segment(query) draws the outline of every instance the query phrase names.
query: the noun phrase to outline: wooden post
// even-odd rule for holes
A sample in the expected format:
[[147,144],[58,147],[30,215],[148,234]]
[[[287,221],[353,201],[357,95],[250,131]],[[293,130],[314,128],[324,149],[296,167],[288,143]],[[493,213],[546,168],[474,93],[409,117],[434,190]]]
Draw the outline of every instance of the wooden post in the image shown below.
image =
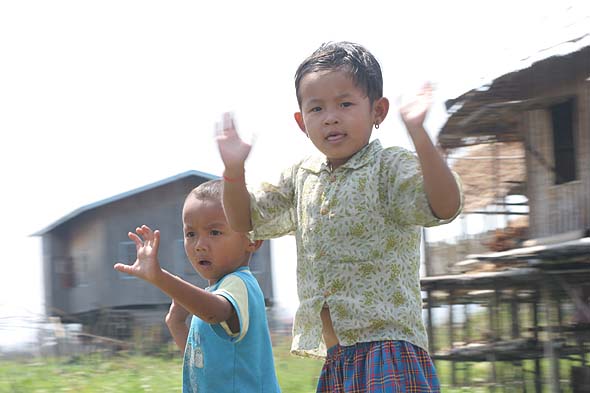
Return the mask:
[[[520,336],[519,304],[518,301],[518,289],[512,289],[510,300],[511,326],[511,339],[518,339]],[[520,361],[513,361],[513,375],[518,375],[520,382],[522,386],[526,392],[526,386],[524,381],[523,372],[523,362],[519,360]]]
[[[455,340],[454,335],[454,315],[453,311],[454,299],[454,295],[452,289],[449,292],[449,336],[450,348],[453,349]],[[451,382],[452,386],[457,386],[456,371],[456,363],[453,359],[451,362]]]
[[545,305],[546,332],[547,338],[544,344],[544,350],[545,356],[549,361],[549,372],[547,375],[548,381],[550,388],[550,392],[555,393],[560,393],[559,374],[559,358],[554,345],[554,324],[552,312],[555,306],[555,302],[552,298],[553,292],[551,285],[551,283],[544,279],[542,289],[542,300]]
[[431,265],[432,261],[431,260],[430,250],[428,244],[427,233],[426,228],[423,227],[421,231],[422,233],[423,252],[424,268],[424,273],[426,277],[430,277],[433,273],[433,269]]
[[[427,289],[426,293],[427,299],[427,316],[428,322],[427,328],[429,351],[432,354],[434,354],[436,350],[435,344],[433,324],[432,299],[432,291]],[[422,235],[425,276],[429,277],[432,274],[431,259],[428,246],[426,230],[422,227]],[[433,359],[433,362],[436,368],[437,361]]]
[[[471,334],[471,327],[469,317],[469,309],[468,311],[469,304],[466,302],[464,305],[464,336],[463,340],[466,344],[470,344]],[[470,364],[467,362],[465,362],[464,367],[463,384],[465,385],[469,383],[471,378],[470,373]]]
[[[489,302],[489,313],[488,311],[489,325],[491,330],[490,333],[490,339],[491,343],[495,346],[498,339],[496,328],[496,322],[497,317],[496,313],[497,309],[497,290],[495,287],[494,293]],[[496,357],[493,352],[488,355],[487,359],[490,364],[491,368],[490,383],[490,392],[495,392],[497,380],[496,367]]]
[[511,338],[515,339],[520,337],[520,331],[519,310],[519,306],[517,298],[518,294],[518,290],[514,289],[512,292],[510,307],[511,307]]
[[[539,292],[538,287],[535,292],[533,303],[532,305],[533,309],[533,332],[535,343],[539,342],[539,309]],[[541,370],[540,360],[536,357],[534,361],[535,363],[535,393],[542,393]]]
[[[434,354],[436,350],[435,344],[433,324],[432,301],[432,295],[431,290],[426,290],[427,298],[427,315],[428,317],[427,328],[429,347],[429,353]],[[436,363],[436,359],[432,361]]]

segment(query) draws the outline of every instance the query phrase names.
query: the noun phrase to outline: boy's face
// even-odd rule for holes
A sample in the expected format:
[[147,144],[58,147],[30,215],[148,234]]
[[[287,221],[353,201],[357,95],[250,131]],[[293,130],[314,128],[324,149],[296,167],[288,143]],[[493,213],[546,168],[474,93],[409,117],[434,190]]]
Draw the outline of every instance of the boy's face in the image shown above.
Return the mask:
[[251,242],[245,234],[234,232],[228,224],[220,203],[212,200],[201,200],[190,195],[185,202],[182,215],[183,219],[184,244],[186,255],[196,271],[212,285],[225,275],[234,271],[240,267],[248,265],[250,254],[260,247],[261,241]]
[[350,74],[343,70],[316,71],[306,75],[300,80],[299,91],[301,102],[301,112],[295,113],[295,118],[302,131],[306,133],[313,143],[327,158],[333,169],[338,167],[347,162],[350,157],[368,144],[375,122],[380,123],[384,120],[388,109],[388,100],[383,97],[375,101],[372,108],[369,98],[360,88],[356,86]]

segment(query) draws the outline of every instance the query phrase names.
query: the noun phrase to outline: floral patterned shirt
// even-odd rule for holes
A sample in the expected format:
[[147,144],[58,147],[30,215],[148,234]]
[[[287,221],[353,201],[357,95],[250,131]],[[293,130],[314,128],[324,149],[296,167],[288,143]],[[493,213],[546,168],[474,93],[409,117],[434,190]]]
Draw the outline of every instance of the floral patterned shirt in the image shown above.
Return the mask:
[[297,250],[297,288],[300,303],[294,319],[292,353],[305,356],[325,357],[326,349],[322,337],[320,312],[325,303],[329,306],[333,325],[341,345],[351,345],[358,342],[389,340],[405,340],[427,350],[427,337],[422,318],[422,304],[419,278],[421,227],[438,225],[452,221],[438,219],[431,211],[423,186],[423,179],[418,159],[412,152],[399,147],[383,148],[377,139],[358,152],[345,163],[332,172],[323,157],[305,159],[284,172],[277,184],[263,183],[259,189],[251,191],[251,208],[254,237],[260,239],[279,237],[288,234],[295,234]]

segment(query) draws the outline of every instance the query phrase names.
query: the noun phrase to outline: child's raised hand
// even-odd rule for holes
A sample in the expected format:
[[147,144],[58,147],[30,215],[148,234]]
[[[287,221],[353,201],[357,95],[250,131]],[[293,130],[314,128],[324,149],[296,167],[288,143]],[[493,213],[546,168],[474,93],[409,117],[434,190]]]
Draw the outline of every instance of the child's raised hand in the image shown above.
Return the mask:
[[157,230],[153,231],[148,226],[144,225],[135,229],[136,233],[129,232],[128,236],[136,245],[137,258],[133,265],[127,265],[123,263],[118,263],[114,265],[114,269],[120,272],[132,275],[147,281],[153,283],[161,269],[158,259],[158,253],[160,238],[160,232]]
[[422,127],[428,111],[432,104],[432,99],[433,89],[431,84],[427,81],[417,93],[415,97],[408,102],[403,104],[400,109],[400,115],[409,132],[411,132],[418,127]]
[[224,113],[222,123],[218,123],[216,126],[216,138],[221,157],[226,169],[238,169],[243,168],[245,162],[250,152],[252,146],[241,139],[236,129],[233,117],[230,113]]

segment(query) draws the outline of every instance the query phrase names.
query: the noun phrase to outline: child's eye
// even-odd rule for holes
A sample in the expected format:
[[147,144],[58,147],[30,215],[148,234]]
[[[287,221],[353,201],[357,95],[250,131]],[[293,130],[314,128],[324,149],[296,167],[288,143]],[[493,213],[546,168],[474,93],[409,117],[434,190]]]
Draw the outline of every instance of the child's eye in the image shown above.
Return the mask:
[[341,106],[347,108],[345,107],[349,107],[353,105],[351,102],[345,102],[341,103]]
[[212,236],[218,236],[222,234],[222,232],[218,230],[211,230],[210,233]]
[[195,233],[194,235],[194,232],[186,232],[185,235],[185,237],[190,238],[194,237]]
[[322,110],[322,108],[318,106],[316,107],[314,107],[309,110],[309,112],[318,112]]

